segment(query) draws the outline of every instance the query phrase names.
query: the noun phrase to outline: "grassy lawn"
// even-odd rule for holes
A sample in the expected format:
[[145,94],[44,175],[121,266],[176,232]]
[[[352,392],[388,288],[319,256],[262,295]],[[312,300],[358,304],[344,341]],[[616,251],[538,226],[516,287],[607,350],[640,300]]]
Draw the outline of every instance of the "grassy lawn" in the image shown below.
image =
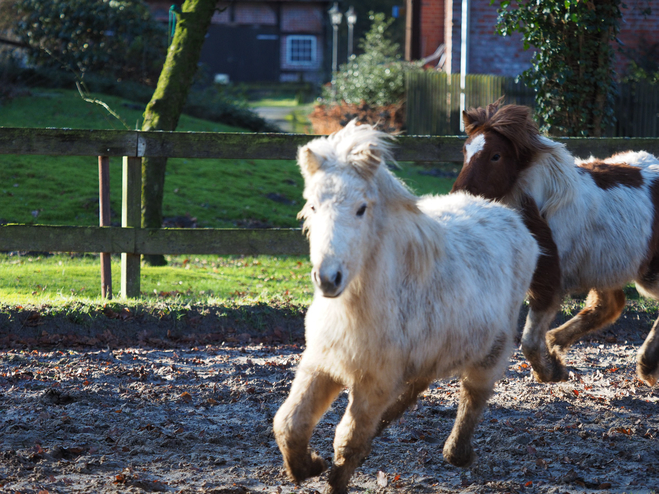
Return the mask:
[[[184,217],[195,218],[197,226],[209,228],[260,225],[283,227],[297,227],[296,215],[301,207],[303,181],[294,161],[258,160],[171,159],[168,164],[163,213],[166,218]],[[95,157],[61,157],[0,155],[0,219],[6,222],[30,224],[59,224],[89,226],[98,224],[98,180],[97,161]],[[101,107],[82,101],[76,92],[61,90],[41,90],[28,97],[16,98],[0,108],[0,126],[86,128],[91,129],[124,128]],[[448,192],[452,180],[425,175],[423,167],[404,164],[397,173],[419,194]],[[119,159],[111,159],[111,203],[114,223],[120,223],[121,199],[121,163]],[[96,96],[104,101],[126,121],[140,123],[141,111],[132,103],[111,96]],[[232,127],[183,116],[178,129],[184,131],[241,131]]]
[[265,98],[258,100],[249,101],[247,106],[254,107],[258,107],[262,106],[271,107],[294,107],[298,106],[297,100],[293,97],[280,97],[278,98]]
[[[214,304],[236,301],[250,303],[292,299],[299,303],[309,303],[313,294],[309,278],[310,266],[306,257],[269,257],[167,256],[169,266],[161,267],[142,266],[141,287],[143,299],[153,301],[160,300]],[[100,261],[98,255],[69,256],[65,254],[24,256],[0,254],[0,301],[6,304],[17,305],[32,304],[65,305],[75,301],[90,303],[102,303],[100,296]],[[120,273],[120,256],[112,257],[112,276],[114,292],[119,291]]]
[[[173,219],[183,217],[201,227],[269,226],[278,227],[299,227],[296,215],[302,205],[303,180],[294,161],[211,160],[173,159],[168,162],[163,213],[165,218]],[[164,268],[143,267],[141,280],[143,296],[147,298],[191,300],[219,303],[223,300],[264,301],[274,297],[293,297],[296,302],[307,303],[311,297],[308,260],[301,258],[219,258],[215,256],[169,257],[169,265]],[[0,220],[11,223],[92,226],[98,224],[98,173],[96,157],[65,157],[0,155]],[[0,300],[6,303],[25,304],[29,302],[67,304],[74,300],[100,301],[100,273],[98,256],[16,256],[0,255]],[[124,125],[100,106],[84,102],[75,91],[34,89],[31,96],[17,98],[0,105],[0,126],[102,129],[124,129]],[[453,180],[428,175],[425,167],[403,163],[397,173],[418,194],[447,193]],[[93,95],[109,105],[130,128],[140,127],[143,109],[131,102],[113,96]],[[111,202],[113,223],[119,226],[121,210],[121,163],[119,159],[111,159]],[[240,129],[183,115],[178,130],[187,131],[236,132]],[[119,288],[119,257],[113,259],[113,282],[115,295]],[[271,102],[275,104],[287,102],[283,99]]]

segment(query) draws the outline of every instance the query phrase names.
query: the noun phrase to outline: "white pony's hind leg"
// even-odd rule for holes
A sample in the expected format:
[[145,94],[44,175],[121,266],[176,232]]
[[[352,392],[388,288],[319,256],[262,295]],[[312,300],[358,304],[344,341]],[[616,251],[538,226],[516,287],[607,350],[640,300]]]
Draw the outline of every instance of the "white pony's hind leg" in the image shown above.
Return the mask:
[[398,419],[411,406],[416,403],[419,394],[426,390],[432,381],[429,379],[420,379],[409,384],[403,393],[398,398],[394,404],[387,408],[383,415],[377,430],[376,435],[378,435],[392,422]]
[[342,385],[338,383],[322,372],[310,366],[304,366],[304,358],[297,371],[288,397],[275,416],[273,429],[276,441],[283,456],[286,470],[291,479],[299,483],[307,478],[319,475],[327,468],[323,459],[315,453],[309,451],[308,444],[314,428],[320,418],[342,389]]
[[450,463],[456,466],[463,467],[469,466],[474,460],[476,456],[472,445],[472,436],[484,408],[493,391],[494,384],[503,374],[507,365],[512,347],[512,336],[506,335],[496,341],[488,356],[481,362],[467,369],[463,373],[461,383],[461,389],[456,419],[451,433],[445,443],[443,449],[444,458]]
[[370,452],[372,440],[375,436],[384,411],[393,404],[401,390],[394,384],[373,378],[364,378],[351,389],[349,403],[345,413],[336,430],[334,442],[334,463],[328,478],[329,487],[325,494],[342,494],[347,493],[347,486],[350,478],[356,469]]

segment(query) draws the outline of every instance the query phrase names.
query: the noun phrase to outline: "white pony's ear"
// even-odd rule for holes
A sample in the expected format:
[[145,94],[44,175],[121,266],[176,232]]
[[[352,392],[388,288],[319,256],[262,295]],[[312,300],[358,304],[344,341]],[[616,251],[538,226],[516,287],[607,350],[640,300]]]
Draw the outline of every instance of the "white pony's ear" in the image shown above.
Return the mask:
[[310,146],[306,145],[298,149],[297,160],[302,173],[305,179],[311,177],[320,167],[322,163],[321,157],[317,156],[309,147]]
[[373,176],[382,162],[382,152],[377,146],[373,146],[373,143],[366,143],[352,150],[349,155],[349,160],[355,167],[360,174],[366,178],[369,178]]

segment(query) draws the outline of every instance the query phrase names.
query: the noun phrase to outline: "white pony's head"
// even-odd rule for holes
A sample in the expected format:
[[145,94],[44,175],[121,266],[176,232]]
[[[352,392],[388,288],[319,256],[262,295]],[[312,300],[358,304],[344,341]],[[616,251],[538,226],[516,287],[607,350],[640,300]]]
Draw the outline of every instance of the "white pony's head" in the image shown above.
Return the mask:
[[381,183],[377,176],[390,175],[383,163],[392,159],[390,136],[367,125],[357,126],[353,119],[346,127],[330,136],[316,139],[298,150],[298,163],[305,181],[304,197],[307,203],[297,217],[303,218],[310,242],[310,256],[312,264],[312,280],[324,297],[338,297],[361,269],[370,249],[381,215],[382,200]]

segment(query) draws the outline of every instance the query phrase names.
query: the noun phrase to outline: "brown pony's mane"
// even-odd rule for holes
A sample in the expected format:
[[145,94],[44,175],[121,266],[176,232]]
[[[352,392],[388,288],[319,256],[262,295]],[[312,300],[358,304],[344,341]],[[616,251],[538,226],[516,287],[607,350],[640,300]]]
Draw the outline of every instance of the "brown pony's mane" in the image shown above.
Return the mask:
[[510,105],[500,106],[503,101],[503,97],[484,108],[472,108],[462,113],[466,132],[468,136],[489,131],[495,131],[508,139],[514,147],[518,158],[529,160],[538,153],[547,151],[551,148],[543,143],[537,125],[532,118],[530,108],[522,105]]

